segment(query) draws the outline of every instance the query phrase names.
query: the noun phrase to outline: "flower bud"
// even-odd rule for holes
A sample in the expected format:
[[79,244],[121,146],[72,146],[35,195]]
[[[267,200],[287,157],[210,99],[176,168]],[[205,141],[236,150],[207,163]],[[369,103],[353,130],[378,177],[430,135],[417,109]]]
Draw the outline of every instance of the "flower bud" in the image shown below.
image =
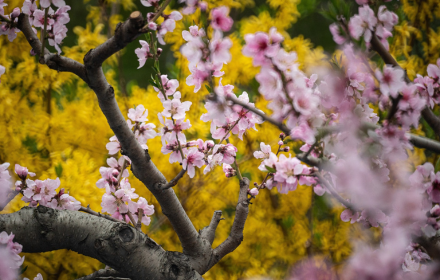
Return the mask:
[[257,188],[254,188],[250,190],[249,192],[252,196],[256,197],[255,196],[259,194],[259,192]]
[[204,12],[206,11],[208,7],[208,3],[204,1],[200,1],[202,2],[198,2],[200,3],[198,4],[201,11]]
[[278,143],[278,145],[282,146],[284,143],[284,142],[280,140]]
[[285,147],[283,148],[284,152],[289,152],[290,148],[291,147]]
[[18,164],[16,164],[15,167],[15,172],[18,176],[20,179],[25,180],[28,174],[28,169],[25,167],[23,167]]
[[30,51],[30,55],[33,56],[37,55],[37,54],[34,49],[31,49]]
[[116,178],[118,177],[119,173],[119,171],[115,169],[112,171],[112,176]]
[[285,134],[284,133],[280,133],[279,139],[280,138],[282,140],[284,140],[285,136]]
[[157,30],[157,24],[154,22],[149,22],[148,25],[147,25],[150,30]]
[[160,56],[163,50],[161,49],[163,48],[158,48],[157,51],[157,55]]
[[31,201],[29,205],[31,207],[36,207],[38,204],[38,202],[36,201]]
[[11,14],[11,20],[13,20],[19,16],[20,14],[20,8],[16,7]]

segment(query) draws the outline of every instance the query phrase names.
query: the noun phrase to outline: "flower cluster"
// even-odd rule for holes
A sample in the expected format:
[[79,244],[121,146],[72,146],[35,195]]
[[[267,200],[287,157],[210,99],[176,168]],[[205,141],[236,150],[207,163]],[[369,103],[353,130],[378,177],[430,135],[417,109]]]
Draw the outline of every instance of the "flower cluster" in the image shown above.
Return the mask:
[[43,181],[39,180],[35,180],[28,179],[28,176],[33,177],[37,174],[29,172],[27,168],[16,164],[15,167],[15,172],[21,180],[16,182],[16,191],[20,191],[23,195],[22,200],[28,203],[33,207],[41,205],[55,209],[61,210],[63,209],[75,211],[81,209],[81,203],[71,196],[62,188],[57,193],[56,189],[61,185],[59,178],[55,179],[47,179]]
[[182,54],[189,60],[189,69],[191,73],[186,80],[187,85],[191,86],[195,86],[194,92],[198,92],[200,89],[203,82],[214,77],[220,77],[225,73],[219,70],[221,70],[224,64],[228,63],[231,59],[229,51],[232,45],[232,41],[228,38],[223,38],[223,31],[227,31],[231,28],[233,21],[228,15],[229,11],[228,7],[221,7],[211,10],[211,24],[214,30],[214,37],[209,41],[204,30],[195,25],[189,27],[189,31],[186,30],[181,33],[187,43],[182,48]]
[[208,4],[206,1],[194,0],[180,0],[177,2],[181,3],[185,3],[186,5],[186,6],[182,11],[182,13],[186,15],[193,14],[199,7],[202,12],[203,12],[207,10],[208,6]]
[[13,12],[9,15],[4,15],[4,11],[3,7],[8,5],[2,2],[4,0],[0,1],[0,14],[10,21],[11,22],[1,21],[0,24],[0,35],[7,35],[10,42],[11,42],[17,37],[17,33],[21,32],[20,31],[19,29],[15,27],[15,26],[18,21],[18,17],[20,14],[20,9],[18,8],[14,8]]
[[261,151],[254,152],[254,157],[263,160],[258,168],[262,171],[271,173],[271,178],[264,184],[268,189],[272,189],[274,185],[277,186],[279,192],[284,194],[296,190],[298,183],[302,185],[311,185],[316,184],[316,179],[311,176],[313,169],[301,164],[300,160],[296,158],[292,158],[291,156],[287,157],[282,153],[279,157],[271,151],[271,147],[262,142],[260,144]]
[[417,87],[417,89],[424,98],[426,98],[426,101],[430,108],[433,108],[436,103],[437,105],[440,101],[440,57],[435,64],[429,64],[427,68],[428,76],[421,76],[419,73],[414,81],[414,82]]
[[[148,25],[149,30],[156,31],[156,37],[160,44],[165,45],[163,38],[167,32],[173,32],[176,26],[176,21],[181,20],[182,16],[178,11],[174,11],[169,14],[161,13],[160,16],[162,16],[164,20],[159,26],[151,20],[156,16],[156,13],[147,13]],[[141,0],[141,5],[148,7],[158,7],[159,0]]]
[[[100,171],[102,178],[98,180],[96,184],[98,188],[105,188],[106,192],[102,198],[102,211],[111,214],[114,218],[128,222],[130,222],[130,215],[133,219],[135,224],[140,219],[143,224],[149,225],[151,219],[147,216],[154,214],[154,206],[147,203],[146,199],[135,193],[135,189],[131,187],[127,177],[129,176],[127,168],[131,161],[125,156],[121,156],[118,161],[113,157],[106,160],[109,167],[100,167]],[[138,114],[137,116],[131,115],[131,118],[137,120],[146,120],[143,116]],[[132,200],[138,198],[137,203]],[[132,114],[137,113],[134,110]]]
[[[45,29],[43,28],[46,23],[46,35],[48,39],[49,45],[54,46],[58,53],[61,53],[61,49],[60,46],[64,38],[66,37],[68,29],[65,25],[70,21],[70,18],[68,12],[72,8],[65,4],[64,0],[51,0],[53,1],[46,0],[40,1],[41,10],[37,8],[36,0],[25,0],[21,11],[29,16],[30,24],[37,28]],[[52,4],[59,8],[55,11],[49,6]]]
[[[397,24],[398,20],[398,16],[394,13],[387,10],[386,6],[380,6],[376,17],[373,10],[367,5],[359,7],[359,14],[352,17],[349,22],[348,26],[348,30],[350,35],[357,40],[362,36],[364,36],[364,40],[368,45],[371,40],[373,32],[379,37],[383,45],[388,49],[389,45],[388,44],[387,38],[391,37],[392,35],[393,26]],[[334,27],[331,29],[333,36],[339,38],[337,33]],[[337,43],[342,42],[338,39]]]
[[8,235],[7,232],[4,231],[0,233],[0,279],[5,280],[11,280],[16,279],[20,267],[24,261],[24,257],[19,256],[22,250],[22,245],[16,242],[13,242],[14,236],[12,233]]

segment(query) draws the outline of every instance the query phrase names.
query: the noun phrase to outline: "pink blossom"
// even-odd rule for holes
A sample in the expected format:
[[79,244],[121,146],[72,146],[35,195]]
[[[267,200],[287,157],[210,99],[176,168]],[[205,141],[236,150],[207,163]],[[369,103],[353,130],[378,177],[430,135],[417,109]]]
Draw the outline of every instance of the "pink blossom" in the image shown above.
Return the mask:
[[229,8],[224,6],[220,6],[222,7],[214,8],[211,12],[211,25],[213,29],[221,30],[225,32],[229,31],[231,28],[233,24],[233,19],[228,16],[229,12]]
[[260,193],[259,192],[257,188],[251,188],[253,189],[249,190],[249,194],[250,194],[255,197],[256,196]]
[[194,149],[189,149],[185,154],[185,158],[182,162],[182,165],[183,169],[187,170],[189,177],[192,178],[195,176],[195,167],[193,166],[198,166],[196,167],[200,168],[205,164],[204,159],[204,154],[193,148]]
[[260,165],[258,168],[260,171],[267,172],[271,172],[265,167],[267,166],[271,168],[276,169],[276,165],[278,161],[278,157],[273,153],[271,151],[269,157],[264,160]]
[[8,163],[4,163],[0,165],[0,207],[4,207],[7,200],[6,200],[8,193],[10,190],[12,185],[11,181],[11,177],[7,169],[8,168],[10,164]]
[[106,148],[109,152],[110,155],[116,154],[121,149],[121,145],[115,135],[110,138],[110,142],[106,144]]
[[203,28],[199,28],[197,25],[193,25],[189,27],[189,31],[186,30],[182,31],[182,36],[185,41],[191,41],[199,37],[204,37],[206,34]]
[[209,155],[207,159],[208,163],[204,170],[204,174],[208,173],[210,171],[216,166],[221,164],[223,160],[223,154],[221,153],[215,153],[217,154]]
[[203,82],[208,79],[209,74],[204,63],[200,63],[194,66],[190,66],[191,75],[188,76],[186,80],[186,84],[189,86],[195,86],[194,91],[195,93],[199,91]]
[[311,145],[315,142],[315,134],[313,130],[310,127],[307,122],[303,122],[298,126],[294,127],[291,131],[291,132],[290,136],[295,139],[299,139]]
[[214,64],[222,63],[226,63],[230,62],[231,58],[231,54],[230,54],[229,50],[232,46],[232,41],[228,38],[223,38],[221,31],[216,30],[214,33],[214,38],[210,41],[209,46],[210,51],[211,55],[211,59]]
[[269,34],[260,32],[253,34],[246,34],[244,38],[246,42],[242,52],[246,56],[253,57],[253,62],[254,66],[257,66],[267,64],[267,58],[271,58],[276,56],[280,48],[280,43],[284,38],[277,32],[275,28],[271,28],[270,32]]
[[427,68],[427,70],[428,76],[429,76],[438,82],[440,82],[439,80],[440,78],[440,57],[437,61],[437,65],[433,64],[429,64]]
[[16,242],[12,242],[15,236],[11,232],[8,236],[7,232],[4,231],[0,233],[0,279],[5,280],[12,280],[16,279],[18,275],[18,271],[20,267],[24,261],[24,257],[20,257],[19,255],[22,251],[22,245]]
[[275,57],[273,57],[273,64],[277,66],[279,70],[284,71],[288,70],[289,69],[298,67],[298,63],[294,63],[297,61],[297,56],[296,52],[292,52],[288,53],[283,49],[280,49]]
[[[34,20],[33,25],[36,27],[44,28],[44,24],[45,24],[44,20],[45,18],[44,16],[45,12],[37,9],[33,14],[34,18]],[[55,22],[55,20],[48,16],[46,20],[47,30],[51,30],[51,29]],[[51,14],[53,14],[53,10],[52,9]]]
[[196,37],[192,39],[182,47],[181,52],[187,59],[189,61],[189,65],[195,67],[201,60],[203,52],[205,45],[202,40],[198,37]]
[[28,174],[31,178],[32,177],[36,176],[36,174],[32,172],[29,172],[27,168],[25,167],[23,167],[18,164],[16,164],[15,167],[15,172],[18,176],[20,179],[25,180]]
[[305,116],[311,115],[317,108],[320,102],[319,97],[312,93],[311,89],[307,89],[303,88],[302,90],[298,88],[295,92],[293,99],[293,104],[296,111]]
[[404,75],[404,71],[399,68],[394,68],[388,65],[383,68],[383,73],[376,69],[376,76],[380,83],[380,89],[382,93],[386,96],[391,96],[396,99],[398,93],[403,87],[406,84],[403,80]]
[[167,141],[173,141],[177,138],[178,140],[182,142],[186,142],[186,138],[184,133],[182,131],[191,127],[190,121],[188,120],[184,121],[183,119],[178,119],[173,122],[172,120],[167,119],[165,123],[167,131],[164,135],[164,139]]
[[281,193],[287,193],[288,191],[292,191],[297,188],[298,182],[297,176],[302,174],[304,167],[297,158],[290,158],[292,157],[287,158],[284,154],[280,154],[279,160],[276,164],[276,172],[274,176],[274,180],[278,186],[278,191]]
[[[378,14],[378,18],[379,24],[383,26],[383,28],[390,32],[393,30],[393,26],[397,24],[398,22],[398,16],[394,13],[387,10],[386,6],[382,5],[379,8]],[[383,37],[379,33],[378,36]]]
[[75,198],[66,193],[65,192],[65,191],[63,187],[59,192],[51,201],[47,203],[47,206],[58,210],[63,210],[78,211],[81,207],[81,203],[75,199]]
[[132,121],[137,122],[143,122],[147,121],[148,112],[142,104],[139,104],[135,109],[131,108],[129,109],[128,116]]
[[236,175],[237,172],[236,171],[230,164],[224,163],[223,164],[222,168],[224,173],[227,178],[230,178]]
[[57,7],[62,7],[66,5],[64,0],[40,0],[40,4],[42,8],[48,8],[51,4],[51,3]]
[[139,217],[138,213],[141,208],[143,211],[143,215],[141,221],[144,225],[149,225],[151,221],[150,217],[147,216],[149,215],[153,215],[154,213],[154,205],[148,205],[148,203],[146,199],[142,197],[140,197],[137,202],[129,201],[128,203],[129,211],[134,214],[133,217],[136,223],[138,221]]
[[[179,82],[175,79],[173,79],[169,80],[167,76],[168,75],[161,75],[161,80],[162,86],[165,92],[166,96],[169,96],[174,94],[179,86]],[[158,96],[161,100],[165,99],[159,89],[155,87],[153,87],[156,92],[159,92]]]
[[8,36],[8,40],[11,42],[17,37],[17,33],[21,31],[17,28],[13,26],[18,22],[18,18],[13,19],[8,16],[5,15],[4,17],[8,19],[11,19],[12,22],[10,23],[4,21],[0,22],[0,35],[6,35]]
[[180,92],[176,92],[174,95],[174,99],[171,100],[167,100],[163,101],[164,110],[162,111],[162,115],[165,117],[172,117],[175,119],[184,119],[185,117],[185,112],[188,111],[192,103],[192,102],[188,101],[182,102],[180,100]]
[[377,19],[374,14],[374,12],[369,6],[365,5],[359,8],[359,14],[352,17],[349,22],[349,31],[351,36],[357,40],[363,35],[365,42],[370,42],[374,28],[377,23]]
[[431,182],[432,184],[427,188],[427,192],[431,201],[435,203],[440,203],[440,172],[438,172],[433,176],[431,178]]
[[226,144],[227,145],[221,144],[215,145],[213,149],[213,155],[217,154],[215,153],[220,153],[223,155],[222,160],[223,163],[232,164],[234,163],[237,150],[237,148],[230,143]]
[[136,69],[138,69],[144,66],[146,62],[146,61],[150,54],[150,50],[149,45],[146,41],[142,40],[139,40],[139,44],[140,43],[142,47],[141,48],[137,48],[136,47],[135,52],[138,58],[139,63],[139,67]]
[[159,1],[160,0],[141,0],[141,4],[147,7],[156,6],[157,6],[157,5]]
[[[165,154],[171,153],[169,160],[170,163],[178,162],[181,163],[182,161],[182,156],[180,152],[179,145],[179,144],[176,139],[169,141],[170,143],[162,145],[161,151],[164,155]],[[180,144],[183,145],[186,143],[181,141]],[[184,151],[185,153],[185,149],[181,149]]]
[[342,45],[344,42],[345,44],[346,38],[342,36],[341,37],[340,29],[339,25],[335,23],[332,23],[329,27],[331,33],[333,37],[333,39],[337,44]]
[[271,153],[271,147],[270,145],[266,145],[263,141],[262,143],[261,141],[260,146],[261,151],[255,151],[253,155],[254,155],[255,158],[260,159],[268,159]]
[[[3,4],[4,0],[0,0],[0,14],[3,15],[4,15],[4,8],[2,7],[7,6],[9,5],[5,3],[4,2]],[[28,1],[30,0],[26,0]]]
[[206,153],[210,151],[214,146],[214,141],[210,140],[205,141],[205,143],[202,139],[198,139],[197,142],[198,150],[201,152]]
[[148,149],[148,146],[146,145],[146,141],[149,139],[155,138],[157,136],[157,132],[155,130],[156,126],[152,123],[147,123],[149,124],[142,123],[144,124],[140,124],[138,128],[135,132],[135,136],[138,141],[144,149]]
[[271,68],[262,67],[260,73],[255,76],[256,80],[260,83],[259,92],[268,100],[272,100],[277,99],[283,96],[283,87],[281,78],[277,72]]
[[131,188],[131,184],[129,183],[128,178],[123,178],[125,179],[122,179],[119,185],[119,189],[117,191],[116,189],[115,195],[122,200],[122,201],[127,202],[133,199],[135,199],[139,197],[139,195],[135,193],[135,188]]
[[[320,196],[324,195],[326,191],[325,188],[324,188],[319,184],[318,184],[314,186],[313,189],[315,194],[319,196]],[[300,183],[301,185],[301,182]]]
[[413,188],[419,188],[422,192],[426,191],[427,188],[431,186],[433,179],[435,178],[434,167],[431,162],[426,162],[425,164],[417,166],[417,167],[414,173],[410,175],[408,179],[411,184]]

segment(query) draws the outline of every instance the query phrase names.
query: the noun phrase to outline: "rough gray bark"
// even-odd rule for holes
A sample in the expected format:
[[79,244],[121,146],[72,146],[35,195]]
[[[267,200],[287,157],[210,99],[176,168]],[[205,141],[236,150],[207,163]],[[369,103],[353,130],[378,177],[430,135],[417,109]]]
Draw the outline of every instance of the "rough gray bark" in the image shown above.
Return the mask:
[[[107,218],[71,211],[60,211],[40,206],[36,208],[24,208],[16,213],[0,215],[0,231],[14,232],[15,240],[24,246],[24,252],[42,252],[60,249],[70,249],[82,254],[95,258],[115,269],[124,276],[134,279],[204,279],[200,277],[227,254],[235,250],[240,244],[243,238],[243,229],[248,213],[247,192],[250,182],[246,178],[240,182],[240,189],[237,210],[230,236],[216,249],[211,249],[216,229],[221,217],[221,211],[215,213],[210,225],[199,234],[188,217],[172,188],[163,190],[160,186],[167,186],[168,182],[151,160],[147,150],[144,151],[134,136],[117,104],[113,88],[106,80],[101,66],[105,60],[126,46],[144,31],[145,21],[139,12],[133,12],[128,20],[118,25],[114,36],[104,43],[86,54],[83,64],[68,58],[44,50],[44,55],[39,61],[54,70],[74,73],[85,82],[95,92],[101,109],[122,147],[122,153],[130,157],[133,174],[149,189],[159,202],[163,213],[167,216],[182,244],[183,253],[165,251],[151,239],[140,231],[124,223],[115,222]],[[17,26],[21,30],[36,53],[41,53],[42,44],[32,30],[27,15],[21,13]]]
[[124,223],[116,223],[105,219],[75,211],[61,210],[56,210],[42,206],[35,208],[25,207],[16,213],[0,215],[0,231],[13,232],[15,236],[14,241],[23,244],[23,252],[43,252],[61,249],[69,249],[84,255],[92,257],[117,270],[122,276],[134,279],[202,279],[200,275],[190,267],[187,257],[181,253],[166,251],[146,235],[130,226]]

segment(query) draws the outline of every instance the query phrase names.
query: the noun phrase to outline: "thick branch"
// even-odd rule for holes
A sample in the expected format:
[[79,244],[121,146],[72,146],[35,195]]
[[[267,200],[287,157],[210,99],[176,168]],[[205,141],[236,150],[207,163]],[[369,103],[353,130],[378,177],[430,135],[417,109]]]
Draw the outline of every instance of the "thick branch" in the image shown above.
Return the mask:
[[204,238],[212,245],[213,242],[215,238],[215,233],[219,223],[223,218],[221,218],[222,214],[222,211],[220,210],[216,210],[218,211],[215,211],[210,223],[209,226],[208,226],[201,230],[201,234],[202,238]]
[[114,277],[121,278],[122,276],[119,272],[113,269],[101,269],[89,275],[76,279],[77,280],[89,280],[102,279],[102,277]]
[[120,272],[123,276],[135,279],[167,279],[160,274],[161,267],[168,264],[163,262],[163,256],[167,253],[163,249],[147,236],[124,223],[116,223],[94,216],[75,211],[56,210],[42,206],[36,208],[26,207],[17,212],[0,215],[0,231],[13,232],[15,236],[14,240],[23,246],[23,252],[43,252],[61,249],[69,249],[98,260]]
[[[86,79],[85,69],[82,64],[72,59],[55,54],[50,53],[46,48],[44,51],[44,61],[48,66],[50,68],[59,72],[70,72],[75,74],[83,80],[87,82]],[[20,14],[17,26],[23,33],[31,46],[36,53],[41,53],[42,45],[40,41],[37,36],[32,29],[31,24],[30,26],[28,15],[24,14]]]
[[248,215],[249,209],[249,205],[247,197],[247,192],[249,188],[249,179],[245,177],[240,183],[240,188],[238,202],[236,207],[236,211],[234,221],[229,235],[226,240],[214,249],[213,253],[206,269],[207,271],[227,254],[232,252],[240,245],[243,240],[243,232],[245,223]]

